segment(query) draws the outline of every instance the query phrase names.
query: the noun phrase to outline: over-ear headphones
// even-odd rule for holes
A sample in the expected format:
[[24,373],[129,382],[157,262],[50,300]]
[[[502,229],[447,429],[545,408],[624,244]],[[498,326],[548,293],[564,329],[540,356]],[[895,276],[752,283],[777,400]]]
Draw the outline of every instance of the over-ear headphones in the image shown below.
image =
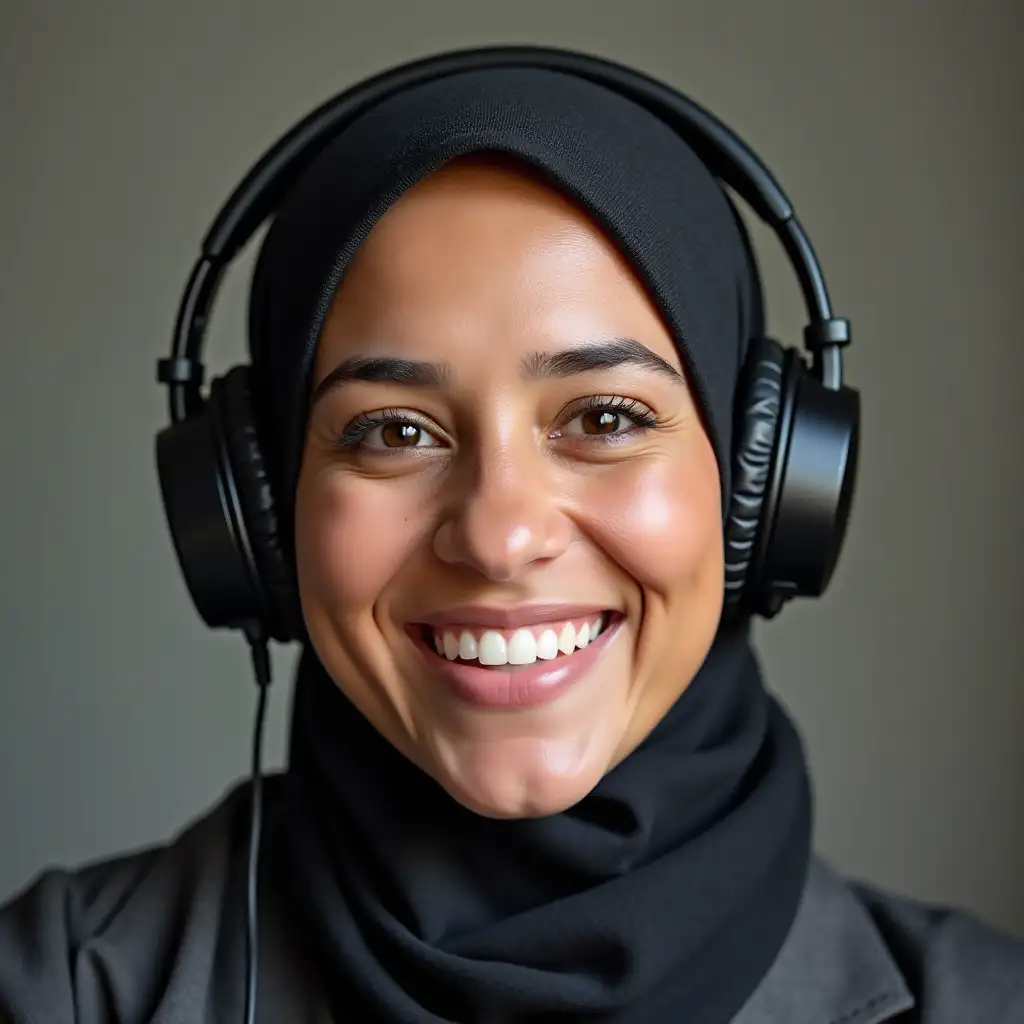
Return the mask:
[[766,338],[752,339],[737,401],[731,501],[725,524],[725,616],[775,615],[790,597],[822,595],[831,578],[845,537],[857,470],[860,408],[858,392],[843,383],[843,348],[851,342],[849,321],[833,316],[822,269],[786,195],[750,148],[714,116],[687,97],[642,74],[602,59],[552,48],[512,47],[458,51],[403,65],[352,87],[316,109],[266,152],[231,195],[207,233],[180,304],[170,355],[158,363],[158,380],[168,386],[171,423],[157,437],[158,472],[170,532],[187,585],[198,611],[209,626],[244,628],[249,635],[286,641],[303,632],[292,573],[282,551],[272,490],[260,448],[251,405],[248,367],[236,367],[214,382],[204,399],[201,347],[212,304],[225,268],[275,209],[292,184],[329,141],[355,119],[388,96],[443,76],[487,67],[534,67],[570,73],[616,91],[652,112],[682,136],[719,180],[735,191],[777,234],[797,275],[808,314],[803,353]]

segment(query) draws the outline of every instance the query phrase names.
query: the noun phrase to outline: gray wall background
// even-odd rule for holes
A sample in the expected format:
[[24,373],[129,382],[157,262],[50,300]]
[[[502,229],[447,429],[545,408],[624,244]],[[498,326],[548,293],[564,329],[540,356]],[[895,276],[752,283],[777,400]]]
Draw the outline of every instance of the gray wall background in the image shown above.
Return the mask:
[[[1024,680],[1021,667],[1021,295],[1022,5],[994,0],[865,0],[855,3],[664,0],[569,2],[562,0],[376,0],[369,5],[323,0],[178,0],[172,5],[125,0],[4,0],[0,25],[0,290],[3,318],[0,406],[0,898],[50,863],[74,863],[170,835],[246,771],[254,695],[245,648],[236,638],[206,633],[188,602],[165,531],[152,458],[153,437],[166,415],[154,375],[199,238],[221,202],[263,148],[326,96],[387,65],[446,47],[501,42],[541,42],[586,49],[632,63],[689,91],[745,135],[787,187],[826,264],[838,310],[854,319],[857,344],[847,365],[864,395],[866,430],[861,490],[845,559],[826,602],[798,607],[758,631],[772,682],[802,724],[817,781],[819,847],[843,869],[918,897],[955,902],[1024,935]],[[230,277],[212,329],[209,362],[217,371],[242,357],[250,253]],[[796,289],[775,246],[761,230],[775,334],[795,342],[804,321]],[[283,762],[292,651],[279,650],[268,746],[270,764]]]

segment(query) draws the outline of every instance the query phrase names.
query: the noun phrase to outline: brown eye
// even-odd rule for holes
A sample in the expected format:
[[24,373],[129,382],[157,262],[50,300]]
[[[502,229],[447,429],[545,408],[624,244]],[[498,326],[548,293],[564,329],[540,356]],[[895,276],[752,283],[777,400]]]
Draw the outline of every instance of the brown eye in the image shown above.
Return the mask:
[[380,429],[380,436],[384,447],[393,448],[420,446],[425,432],[417,425],[411,423],[395,421],[384,424]]
[[606,409],[590,410],[580,416],[580,420],[583,433],[591,435],[614,434],[621,428],[622,417],[617,413]]
[[435,448],[444,446],[428,427],[395,412],[387,411],[373,417],[367,416],[360,417],[347,426],[341,442],[346,446],[357,448],[365,452],[393,452],[408,449]]
[[647,430],[656,428],[658,424],[656,416],[648,407],[633,399],[612,396],[606,397],[599,396],[587,400],[586,404],[567,420],[564,425],[554,432],[553,437],[587,437],[595,440],[604,439],[626,440],[639,435]]

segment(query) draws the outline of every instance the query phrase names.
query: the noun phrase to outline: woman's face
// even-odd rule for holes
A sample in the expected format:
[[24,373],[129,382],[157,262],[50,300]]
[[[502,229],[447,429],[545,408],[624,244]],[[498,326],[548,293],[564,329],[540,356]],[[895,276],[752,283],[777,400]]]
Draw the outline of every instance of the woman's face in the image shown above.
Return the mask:
[[296,503],[297,566],[303,611],[315,652],[341,689],[387,740],[468,808],[490,817],[543,816],[571,807],[645,738],[694,676],[715,638],[723,591],[720,481],[716,460],[669,334],[642,286],[613,245],[580,209],[528,173],[489,160],[452,163],[405,194],[378,223],[352,262],[325,324],[315,363],[312,404]]

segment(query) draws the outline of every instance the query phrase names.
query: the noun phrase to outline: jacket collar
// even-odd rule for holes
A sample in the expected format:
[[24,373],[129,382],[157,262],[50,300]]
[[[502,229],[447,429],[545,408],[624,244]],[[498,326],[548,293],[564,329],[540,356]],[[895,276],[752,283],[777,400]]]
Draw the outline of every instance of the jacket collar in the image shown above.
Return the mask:
[[849,886],[819,859],[812,861],[805,890],[794,923],[774,964],[732,1024],[746,1024],[879,1024],[914,1006],[914,1000],[903,977],[870,916]]

